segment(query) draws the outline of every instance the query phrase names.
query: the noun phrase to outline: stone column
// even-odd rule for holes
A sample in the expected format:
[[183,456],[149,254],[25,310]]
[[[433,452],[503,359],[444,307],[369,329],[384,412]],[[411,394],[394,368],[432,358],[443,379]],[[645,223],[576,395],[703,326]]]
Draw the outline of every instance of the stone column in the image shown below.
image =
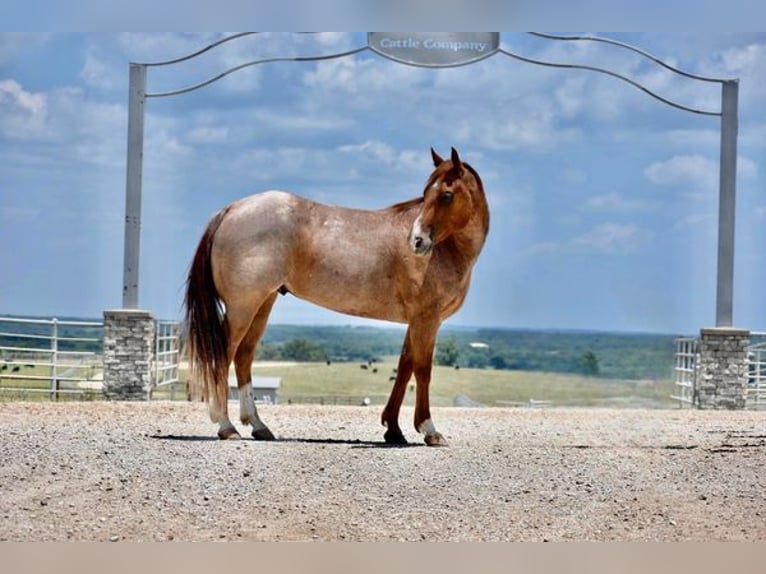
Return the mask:
[[749,330],[729,328],[705,328],[700,331],[699,350],[699,362],[697,383],[698,387],[698,405],[700,409],[745,409],[748,376],[747,359],[747,349],[750,334]]
[[111,400],[148,400],[152,386],[152,370],[155,340],[155,322],[150,312],[139,310],[126,309],[104,311],[104,360],[103,393],[105,398]]

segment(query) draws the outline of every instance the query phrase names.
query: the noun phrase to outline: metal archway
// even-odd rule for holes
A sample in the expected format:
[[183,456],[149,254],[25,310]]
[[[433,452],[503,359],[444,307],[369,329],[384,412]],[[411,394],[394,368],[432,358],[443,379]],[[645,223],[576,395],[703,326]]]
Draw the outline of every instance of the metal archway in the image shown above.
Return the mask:
[[406,65],[435,68],[463,66],[499,54],[524,62],[555,68],[580,69],[609,75],[629,84],[662,103],[690,113],[721,118],[720,141],[718,244],[717,259],[716,327],[733,327],[733,292],[738,116],[738,79],[708,77],[687,72],[671,65],[635,46],[611,39],[597,36],[567,36],[528,32],[533,36],[550,40],[566,42],[598,42],[631,51],[674,73],[695,80],[720,84],[722,89],[720,110],[707,110],[686,106],[661,96],[635,80],[610,70],[594,66],[545,61],[524,56],[500,47],[500,32],[475,33],[368,33],[366,45],[346,51],[317,56],[273,57],[249,61],[233,67],[198,84],[171,91],[152,93],[147,92],[147,72],[150,67],[168,66],[192,59],[222,44],[260,32],[244,32],[225,37],[193,53],[171,60],[143,63],[130,63],[127,163],[126,170],[126,204],[123,284],[123,309],[138,309],[138,299],[144,123],[146,100],[183,94],[205,87],[234,72],[255,65],[285,61],[304,62],[336,59],[370,51]]

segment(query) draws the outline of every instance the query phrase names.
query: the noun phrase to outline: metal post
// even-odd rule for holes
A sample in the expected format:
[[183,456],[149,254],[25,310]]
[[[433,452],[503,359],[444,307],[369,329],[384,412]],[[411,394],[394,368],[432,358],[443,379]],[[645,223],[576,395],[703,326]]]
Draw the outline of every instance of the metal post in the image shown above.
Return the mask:
[[716,322],[717,327],[733,327],[733,286],[734,264],[736,187],[738,116],[738,80],[726,80],[722,84],[721,144],[720,150],[719,215],[718,244]]
[[123,309],[136,309],[138,304],[139,265],[141,218],[142,168],[144,127],[146,92],[146,65],[131,63],[130,69],[126,181],[126,204],[124,258]]
[[50,392],[50,396],[51,400],[58,400],[59,381],[58,380],[58,321],[55,317],[51,322],[52,327],[51,342],[51,369]]

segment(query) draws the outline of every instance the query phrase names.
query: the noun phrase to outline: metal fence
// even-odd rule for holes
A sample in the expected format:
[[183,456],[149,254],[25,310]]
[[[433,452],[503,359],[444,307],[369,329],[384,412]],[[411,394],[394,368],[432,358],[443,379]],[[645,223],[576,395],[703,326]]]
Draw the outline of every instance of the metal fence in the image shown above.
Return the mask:
[[[153,387],[152,394],[153,398],[163,397],[173,399],[179,398],[179,373],[181,330],[181,324],[173,321],[157,321],[155,335],[155,352],[153,368]],[[185,385],[181,398],[186,398]],[[161,393],[156,394],[159,389]]]
[[[102,397],[103,379],[103,322],[53,319],[34,319],[11,317],[0,317],[0,396],[22,398],[45,395],[51,400],[97,398]],[[152,372],[153,393],[159,391],[155,398],[186,399],[185,385],[179,382],[181,323],[170,321],[157,321]]]
[[751,333],[751,340],[758,340],[759,342],[752,344],[748,347],[748,379],[747,396],[746,400],[749,408],[758,409],[766,409],[766,333]]
[[[675,382],[679,392],[671,397],[679,402],[680,407],[691,407],[698,406],[696,393],[697,385],[697,366],[699,358],[698,339],[694,338],[675,338],[676,351]],[[748,380],[745,405],[747,409],[766,409],[766,332],[750,332],[751,343],[747,348],[747,358]]]
[[20,395],[47,393],[53,401],[65,395],[91,395],[96,388],[100,394],[102,383],[103,324],[98,322],[51,319],[30,319],[10,317],[0,317],[0,390],[3,394]]

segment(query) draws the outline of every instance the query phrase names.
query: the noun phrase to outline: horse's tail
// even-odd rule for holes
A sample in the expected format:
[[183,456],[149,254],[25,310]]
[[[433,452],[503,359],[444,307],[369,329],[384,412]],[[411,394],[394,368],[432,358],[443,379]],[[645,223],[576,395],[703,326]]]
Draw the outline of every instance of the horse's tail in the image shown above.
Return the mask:
[[190,367],[189,392],[192,399],[208,401],[212,399],[214,405],[217,397],[216,390],[218,385],[228,386],[228,346],[223,311],[213,277],[211,255],[214,236],[228,210],[224,209],[213,216],[203,234],[197,248],[188,274],[185,295],[186,325],[188,332],[188,350]]

